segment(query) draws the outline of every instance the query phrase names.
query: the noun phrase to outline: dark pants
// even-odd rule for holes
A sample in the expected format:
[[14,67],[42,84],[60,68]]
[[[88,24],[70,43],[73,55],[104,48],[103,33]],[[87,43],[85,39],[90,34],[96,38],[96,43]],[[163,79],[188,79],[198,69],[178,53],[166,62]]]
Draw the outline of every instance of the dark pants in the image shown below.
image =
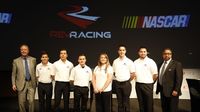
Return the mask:
[[140,83],[136,82],[136,91],[139,104],[140,112],[153,112],[153,83],[151,84]]
[[56,112],[60,112],[60,108],[59,108],[61,100],[62,95],[63,95],[64,105],[64,110],[65,112],[69,112],[69,100],[70,90],[70,86],[69,82],[62,82],[56,81],[55,86],[55,110]]
[[84,87],[74,86],[74,111],[77,112],[86,112],[87,110],[87,105],[89,88],[88,87]]
[[96,100],[96,112],[111,112],[111,107],[112,109],[111,104],[112,96],[112,92],[111,91],[109,92],[104,92],[95,94]]
[[115,86],[117,98],[118,104],[118,112],[130,112],[130,98],[129,98],[131,93],[132,87],[131,83],[129,82],[131,81],[126,81],[122,82],[116,81],[116,88]]
[[[51,110],[51,105],[52,91],[52,83],[41,83],[39,82],[38,86],[38,90],[39,104],[39,111],[42,112],[50,112]],[[46,101],[45,99],[46,96]]]
[[160,92],[161,100],[162,112],[178,112],[178,106],[179,100],[179,96],[175,97],[171,96],[173,97],[168,97],[164,96],[162,91]]

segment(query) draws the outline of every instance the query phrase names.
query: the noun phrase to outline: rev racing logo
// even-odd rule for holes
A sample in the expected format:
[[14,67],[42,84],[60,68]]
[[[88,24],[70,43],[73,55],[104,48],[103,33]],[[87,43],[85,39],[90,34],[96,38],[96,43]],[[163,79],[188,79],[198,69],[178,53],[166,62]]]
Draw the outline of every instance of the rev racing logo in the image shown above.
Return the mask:
[[[77,26],[81,29],[87,29],[87,27],[93,24],[98,21],[101,17],[97,16],[86,15],[85,12],[86,14],[89,10],[90,9],[86,6],[72,6],[68,9],[64,10],[57,13],[58,16],[71,23]],[[60,38],[78,38],[76,39],[83,38],[111,38],[111,32],[107,31],[106,32],[102,31],[76,31],[72,29],[72,30],[67,32],[63,31],[50,31],[49,35],[51,36],[49,37]]]
[[59,16],[68,21],[82,28],[88,28],[86,27],[92,24],[97,21],[100,17],[96,16],[92,16],[84,15],[81,13],[85,13],[89,11],[89,8],[85,6],[72,6],[72,10],[65,10],[58,13]]

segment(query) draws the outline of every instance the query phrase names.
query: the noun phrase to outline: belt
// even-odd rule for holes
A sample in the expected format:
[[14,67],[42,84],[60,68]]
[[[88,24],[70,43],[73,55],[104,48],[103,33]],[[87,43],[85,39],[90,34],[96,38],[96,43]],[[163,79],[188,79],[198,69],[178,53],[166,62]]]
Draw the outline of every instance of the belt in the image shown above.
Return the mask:
[[131,81],[128,80],[126,81],[116,81],[121,84],[126,83]]
[[74,87],[81,88],[89,88],[86,86],[80,86],[74,85]]
[[39,84],[48,85],[53,83],[49,82],[51,83],[45,83],[39,82]]
[[31,79],[27,80],[27,79],[24,80],[28,82],[32,80]]

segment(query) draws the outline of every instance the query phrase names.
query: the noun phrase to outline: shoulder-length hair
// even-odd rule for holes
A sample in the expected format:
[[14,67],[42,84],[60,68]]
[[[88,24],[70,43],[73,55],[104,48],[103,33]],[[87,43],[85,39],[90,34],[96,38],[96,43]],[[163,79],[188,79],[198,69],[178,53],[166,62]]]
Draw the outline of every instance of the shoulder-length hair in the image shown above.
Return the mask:
[[99,67],[103,66],[102,65],[101,61],[100,60],[101,56],[104,55],[107,60],[106,64],[106,68],[105,68],[107,72],[108,65],[109,67],[110,65],[109,58],[107,54],[108,53],[102,53],[99,55],[98,66]]

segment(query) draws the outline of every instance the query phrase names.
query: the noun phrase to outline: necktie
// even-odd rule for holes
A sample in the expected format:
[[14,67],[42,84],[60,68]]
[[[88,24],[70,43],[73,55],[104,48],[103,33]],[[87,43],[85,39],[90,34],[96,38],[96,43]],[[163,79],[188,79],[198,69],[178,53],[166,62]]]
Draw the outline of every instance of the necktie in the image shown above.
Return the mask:
[[165,60],[161,69],[161,71],[159,77],[159,82],[161,86],[162,84],[162,79],[165,69],[167,62]]
[[25,64],[25,72],[26,78],[25,76],[26,80],[27,81],[28,81],[32,78],[30,76],[29,69],[27,59],[28,58],[24,58]]

